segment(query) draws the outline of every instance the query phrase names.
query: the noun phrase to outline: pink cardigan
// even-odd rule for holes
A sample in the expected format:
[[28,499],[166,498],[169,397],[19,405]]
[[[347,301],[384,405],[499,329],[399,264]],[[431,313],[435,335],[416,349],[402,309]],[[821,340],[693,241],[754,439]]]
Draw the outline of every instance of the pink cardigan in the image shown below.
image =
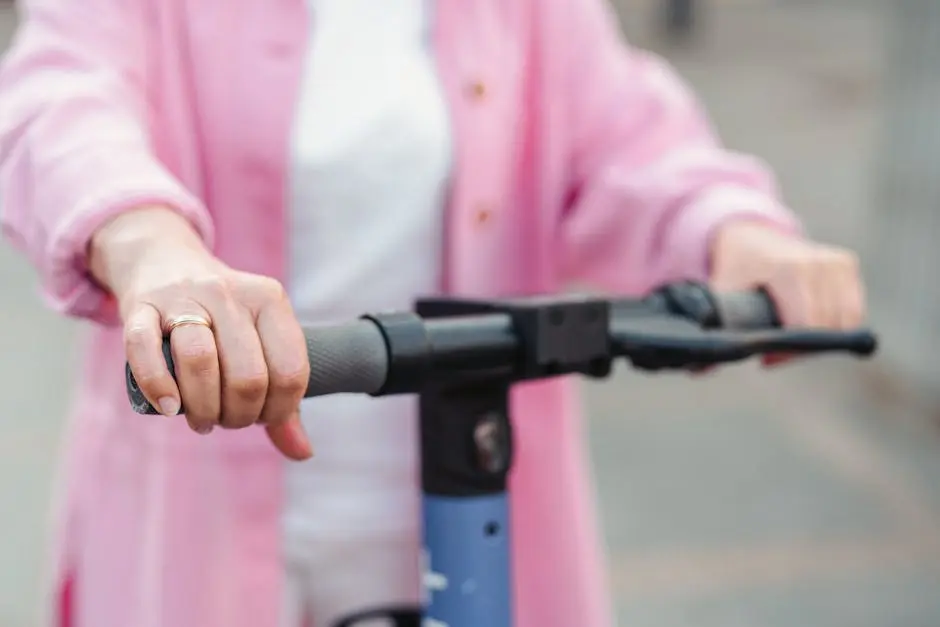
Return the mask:
[[[44,294],[57,310],[103,323],[90,328],[71,419],[50,591],[71,603],[52,603],[51,624],[79,627],[274,627],[279,610],[281,575],[278,526],[283,464],[258,429],[196,437],[181,421],[132,415],[124,395],[122,342],[112,303],[88,281],[82,259],[89,234],[108,217],[140,203],[165,203],[188,217],[224,260],[244,270],[283,278],[285,161],[308,24],[304,0],[24,0],[24,24],[0,74],[0,178],[3,231],[39,268]],[[663,63],[626,47],[603,0],[436,0],[435,39],[440,75],[449,103],[458,148],[448,211],[446,291],[468,295],[533,293],[556,290],[572,278],[623,292],[638,292],[668,278],[705,276],[708,237],[719,223],[747,215],[792,225],[793,217],[774,199],[771,178],[756,161],[722,150],[694,100]],[[525,385],[514,397],[518,459],[512,482],[518,627],[606,627],[612,621],[575,392],[569,381]]]

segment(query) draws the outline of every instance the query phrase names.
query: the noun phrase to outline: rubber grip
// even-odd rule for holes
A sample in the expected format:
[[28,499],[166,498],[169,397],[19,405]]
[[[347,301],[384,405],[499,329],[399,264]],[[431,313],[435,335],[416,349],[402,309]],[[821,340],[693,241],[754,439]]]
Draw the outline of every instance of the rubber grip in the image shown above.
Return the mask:
[[[310,363],[310,373],[305,397],[310,397],[338,393],[373,393],[379,391],[385,383],[388,371],[388,355],[385,340],[379,329],[372,321],[358,320],[353,322],[340,325],[308,328],[304,329],[308,356]],[[153,415],[159,413],[147,400],[139,388],[128,364],[126,370],[127,393],[132,408],[136,413]],[[175,377],[175,370],[169,340],[165,339],[163,343],[164,356],[171,374]],[[180,413],[185,413],[185,408],[181,408]]]
[[774,301],[768,292],[762,288],[754,291],[738,292],[715,292],[714,295],[720,321],[720,328],[731,330],[748,330],[778,328],[782,326]]
[[389,361],[388,349],[384,337],[376,323],[366,320],[358,320],[353,322],[340,325],[304,329],[311,370],[305,397],[311,397],[339,393],[362,393],[371,394],[379,391],[383,386],[388,375]]

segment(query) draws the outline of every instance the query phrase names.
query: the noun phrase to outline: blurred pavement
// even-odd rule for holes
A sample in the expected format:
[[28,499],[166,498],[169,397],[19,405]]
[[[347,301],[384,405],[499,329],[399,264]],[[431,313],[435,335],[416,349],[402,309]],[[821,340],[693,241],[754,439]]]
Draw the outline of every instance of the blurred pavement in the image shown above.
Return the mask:
[[[610,551],[610,566],[622,625],[632,627],[884,627],[924,627],[940,624],[940,435],[924,420],[862,397],[855,363],[827,358],[769,375],[746,365],[700,380],[621,373],[614,382],[589,385],[590,429]],[[700,40],[685,49],[664,50],[703,97],[730,146],[757,153],[778,168],[785,193],[817,236],[856,246],[867,239],[871,142],[877,119],[881,45],[877,3],[806,1],[771,4],[757,0],[712,1]],[[22,331],[0,337],[0,393],[6,406],[0,430],[0,627],[31,627],[45,530],[43,518],[64,406],[74,328],[44,311],[33,293],[31,271],[5,247],[0,247],[0,282],[4,287],[0,328]],[[621,0],[624,20],[635,44],[659,48],[646,0]],[[0,46],[13,18],[0,7]]]

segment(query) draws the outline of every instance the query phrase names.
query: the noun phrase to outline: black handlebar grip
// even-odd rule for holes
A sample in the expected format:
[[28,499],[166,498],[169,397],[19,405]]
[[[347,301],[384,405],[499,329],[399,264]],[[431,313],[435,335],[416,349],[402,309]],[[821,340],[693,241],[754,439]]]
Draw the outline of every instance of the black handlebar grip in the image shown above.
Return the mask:
[[[360,320],[340,325],[309,328],[304,329],[308,356],[310,363],[310,374],[305,397],[309,397],[337,393],[374,393],[380,390],[384,384],[388,373],[388,354],[384,337],[375,323],[367,320]],[[159,413],[142,394],[128,364],[126,368],[126,380],[128,397],[132,408],[136,413],[153,415]],[[176,377],[169,340],[165,339],[163,343],[164,356],[171,374]]]
[[714,296],[720,322],[720,328],[731,330],[745,330],[778,328],[782,326],[774,301],[768,292],[762,288],[754,291],[738,292],[715,292]]

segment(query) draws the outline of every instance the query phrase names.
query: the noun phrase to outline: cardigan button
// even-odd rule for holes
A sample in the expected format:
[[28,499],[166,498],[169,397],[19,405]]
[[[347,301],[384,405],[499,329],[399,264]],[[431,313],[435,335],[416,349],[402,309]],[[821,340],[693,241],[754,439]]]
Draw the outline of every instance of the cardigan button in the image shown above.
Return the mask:
[[490,206],[485,204],[480,204],[477,208],[474,215],[475,221],[477,226],[482,227],[490,223],[494,216],[494,212]]
[[473,101],[483,101],[486,97],[488,93],[487,85],[482,80],[474,80],[469,83],[466,88],[467,94]]

